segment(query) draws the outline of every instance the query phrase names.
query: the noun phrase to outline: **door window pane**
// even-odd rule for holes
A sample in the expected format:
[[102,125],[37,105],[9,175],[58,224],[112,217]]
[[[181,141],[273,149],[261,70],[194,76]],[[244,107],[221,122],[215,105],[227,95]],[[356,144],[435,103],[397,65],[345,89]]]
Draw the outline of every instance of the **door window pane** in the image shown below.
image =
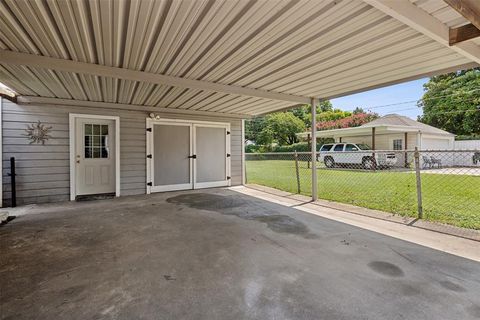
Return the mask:
[[108,125],[92,124],[85,124],[84,127],[85,132],[84,141],[84,158],[109,158],[108,133]]
[[104,135],[108,135],[108,125],[102,125],[101,128],[101,135],[106,136]]

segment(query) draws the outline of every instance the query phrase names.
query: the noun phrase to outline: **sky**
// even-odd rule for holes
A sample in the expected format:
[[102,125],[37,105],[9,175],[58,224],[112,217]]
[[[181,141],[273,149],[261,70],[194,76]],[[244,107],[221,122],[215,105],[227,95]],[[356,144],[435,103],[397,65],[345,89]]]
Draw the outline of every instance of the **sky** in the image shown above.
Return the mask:
[[[404,115],[416,120],[418,115],[422,114],[421,108],[416,107],[416,103],[424,93],[423,88],[423,84],[427,82],[430,78],[425,78],[417,80],[403,83],[347,96],[330,100],[334,108],[351,111],[357,107],[361,107],[366,111],[371,111],[383,115],[393,113]],[[385,106],[391,104],[398,104],[393,106]]]

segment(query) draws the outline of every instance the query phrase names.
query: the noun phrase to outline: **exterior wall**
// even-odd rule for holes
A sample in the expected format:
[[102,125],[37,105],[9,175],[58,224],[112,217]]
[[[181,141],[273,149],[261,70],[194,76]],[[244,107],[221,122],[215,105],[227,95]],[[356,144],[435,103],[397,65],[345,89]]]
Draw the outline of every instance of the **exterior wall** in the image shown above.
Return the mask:
[[[446,137],[431,135],[423,134],[421,138],[421,150],[450,150],[454,149],[455,142],[453,137]],[[463,154],[454,153],[446,152],[426,152],[421,154],[421,162],[423,167],[423,157],[433,157],[441,161],[442,166],[455,166],[460,165],[465,159]],[[471,156],[468,160],[471,162]]]
[[480,140],[463,140],[459,141],[454,141],[454,149],[457,150],[480,150]]
[[446,137],[423,134],[422,133],[421,148],[419,149],[426,150],[449,150],[454,149],[454,137]]
[[473,167],[480,167],[480,163],[474,164],[473,159],[475,152],[459,152],[462,150],[475,150],[480,151],[480,140],[466,140],[462,141],[454,141],[454,149],[459,151],[455,153],[454,157],[454,166]]
[[[4,100],[2,125],[3,141],[3,197],[5,206],[9,205],[11,196],[10,181],[8,174],[10,170],[9,157],[16,157],[17,179],[17,205],[38,203],[65,201],[70,199],[69,126],[69,113],[75,113],[120,116],[120,195],[145,194],[146,190],[146,122],[147,112],[112,109],[64,106],[48,106],[20,105]],[[241,120],[215,117],[164,114],[157,112],[161,117],[166,118],[226,122],[231,122],[231,169],[232,185],[242,185],[242,177]],[[24,134],[27,126],[38,121],[51,127],[51,138],[44,145],[38,144],[30,144]]]

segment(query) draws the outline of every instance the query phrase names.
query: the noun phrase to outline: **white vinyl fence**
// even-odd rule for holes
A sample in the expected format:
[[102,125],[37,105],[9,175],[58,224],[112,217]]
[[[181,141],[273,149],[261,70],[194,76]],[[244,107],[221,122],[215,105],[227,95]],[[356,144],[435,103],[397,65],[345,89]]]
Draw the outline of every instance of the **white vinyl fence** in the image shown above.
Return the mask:
[[[455,141],[454,144],[454,150],[480,150],[480,140],[463,140],[459,141]],[[475,166],[480,167],[480,163],[474,164],[472,160],[473,156],[474,156],[474,152],[463,152],[463,156],[455,158],[455,162],[450,164],[453,166],[460,166],[460,167],[464,166],[468,167],[471,166]]]

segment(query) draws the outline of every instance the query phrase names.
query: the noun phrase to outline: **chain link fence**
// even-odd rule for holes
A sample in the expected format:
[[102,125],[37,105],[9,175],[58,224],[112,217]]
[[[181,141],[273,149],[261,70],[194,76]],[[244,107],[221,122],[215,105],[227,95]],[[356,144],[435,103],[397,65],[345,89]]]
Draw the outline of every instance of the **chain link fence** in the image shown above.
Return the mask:
[[[473,230],[480,230],[480,150],[438,150],[434,151],[394,150],[353,150],[337,152],[318,152],[314,160],[317,169],[318,183],[318,198],[397,214],[403,216],[421,219]],[[246,154],[246,183],[262,185],[293,193],[311,196],[311,174],[312,158],[310,153],[278,153]]]

